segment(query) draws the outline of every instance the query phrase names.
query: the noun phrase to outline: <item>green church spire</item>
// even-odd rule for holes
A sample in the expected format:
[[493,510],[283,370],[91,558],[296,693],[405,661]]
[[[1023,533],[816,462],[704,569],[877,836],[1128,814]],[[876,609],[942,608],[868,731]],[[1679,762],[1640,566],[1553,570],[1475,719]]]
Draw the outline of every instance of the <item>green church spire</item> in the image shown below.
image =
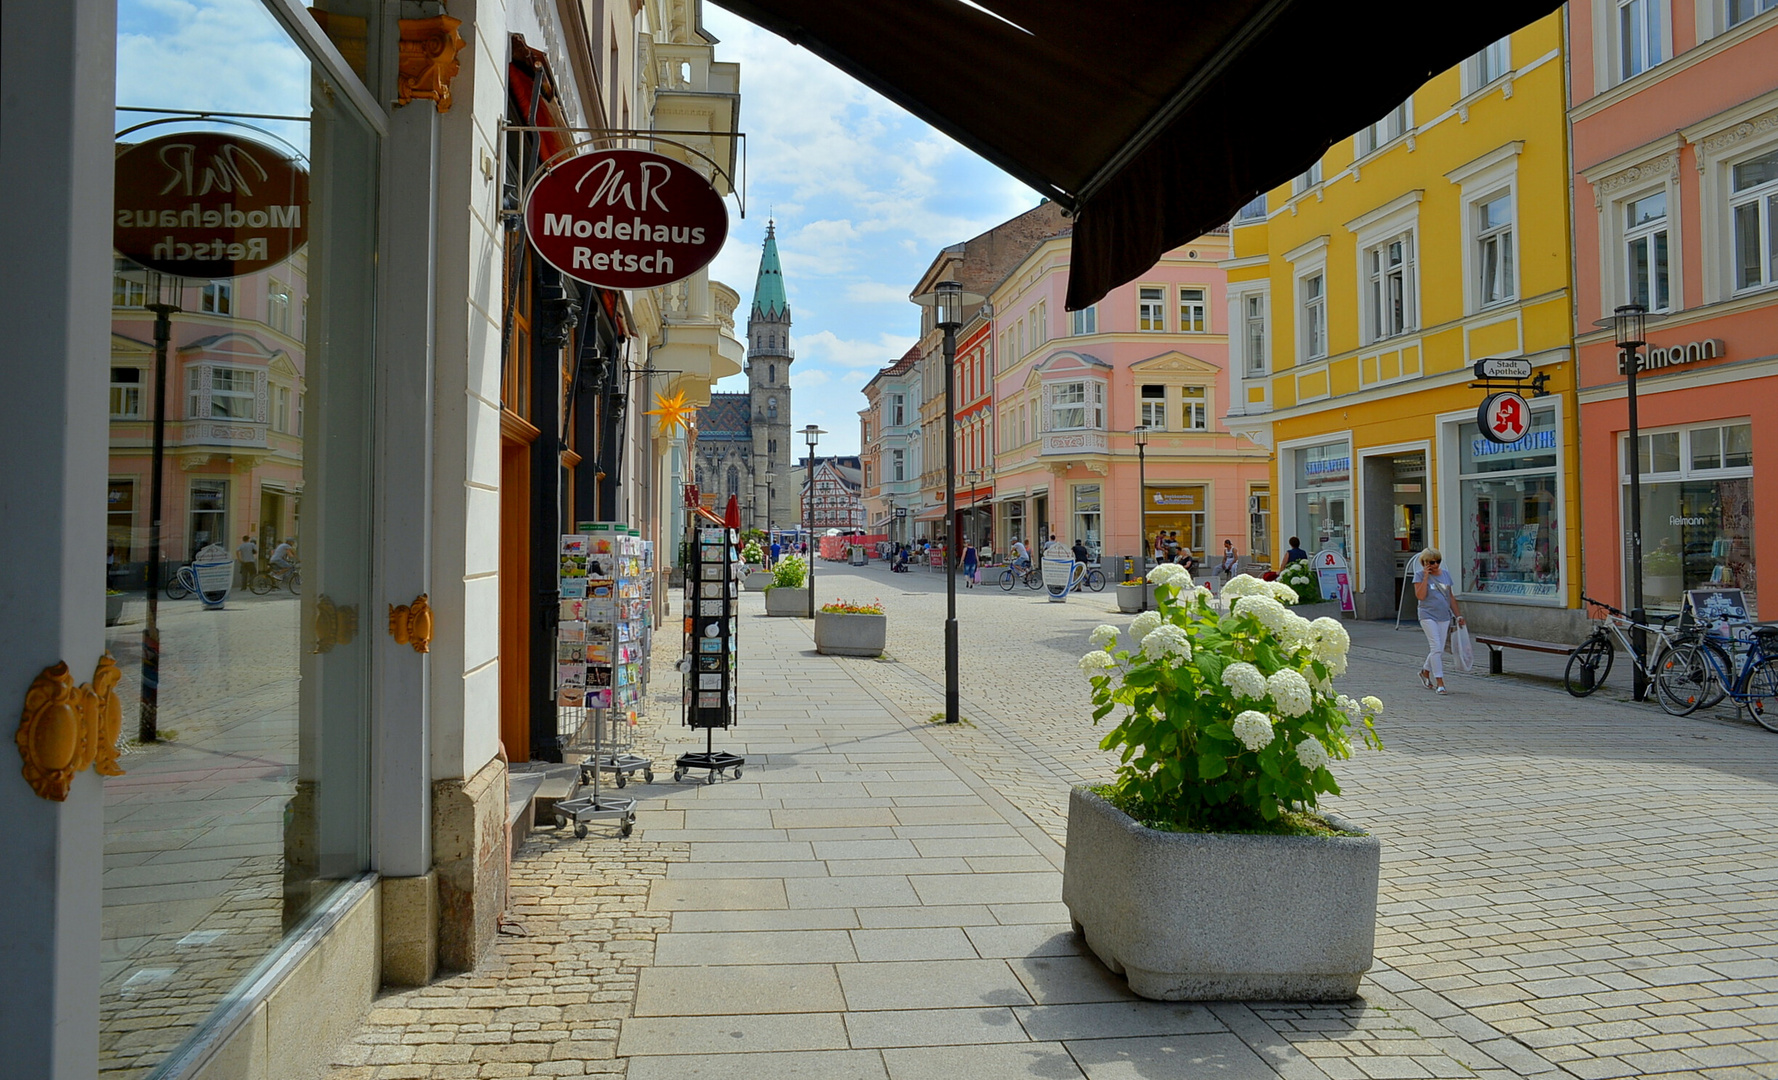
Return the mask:
[[774,223],[768,220],[768,230],[764,241],[762,257],[757,278],[751,312],[752,317],[788,321],[789,309],[775,237]]

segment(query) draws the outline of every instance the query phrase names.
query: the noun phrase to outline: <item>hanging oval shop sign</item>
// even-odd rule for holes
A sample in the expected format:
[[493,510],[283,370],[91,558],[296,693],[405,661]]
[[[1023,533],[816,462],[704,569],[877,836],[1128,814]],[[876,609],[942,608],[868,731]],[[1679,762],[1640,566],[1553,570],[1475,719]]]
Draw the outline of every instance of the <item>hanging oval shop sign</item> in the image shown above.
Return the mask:
[[571,278],[609,289],[644,289],[662,286],[690,276],[713,260],[725,241],[729,220],[721,198],[707,180],[681,161],[650,152],[615,148],[580,154],[552,167],[534,182],[525,199],[524,221],[532,245],[545,261]]
[[215,132],[186,132],[157,137],[122,149],[115,159],[114,246],[118,254],[151,270],[184,278],[224,278],[246,275],[281,263],[306,242],[310,178],[296,161],[270,146],[235,135]]
[[1477,422],[1483,436],[1493,442],[1503,444],[1517,443],[1529,433],[1531,426],[1531,416],[1529,404],[1521,395],[1511,392],[1490,394],[1484,400],[1477,411]]

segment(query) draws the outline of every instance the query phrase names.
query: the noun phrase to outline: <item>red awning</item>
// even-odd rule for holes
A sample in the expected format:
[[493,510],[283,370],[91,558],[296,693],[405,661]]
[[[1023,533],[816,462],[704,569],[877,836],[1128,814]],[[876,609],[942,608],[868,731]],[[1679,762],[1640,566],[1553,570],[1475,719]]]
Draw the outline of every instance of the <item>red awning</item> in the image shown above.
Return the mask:
[[1385,115],[1425,81],[1503,36],[1559,8],[1550,0],[1509,0],[1462,9],[1460,17],[1441,17],[1419,0],[1233,0],[1185,5],[1169,0],[967,0],[871,0],[715,0],[721,5],[823,57],[1077,215],[1067,307],[1081,309],[1150,268],[1164,252],[1226,224],[1247,201],[1307,170],[1326,148]]

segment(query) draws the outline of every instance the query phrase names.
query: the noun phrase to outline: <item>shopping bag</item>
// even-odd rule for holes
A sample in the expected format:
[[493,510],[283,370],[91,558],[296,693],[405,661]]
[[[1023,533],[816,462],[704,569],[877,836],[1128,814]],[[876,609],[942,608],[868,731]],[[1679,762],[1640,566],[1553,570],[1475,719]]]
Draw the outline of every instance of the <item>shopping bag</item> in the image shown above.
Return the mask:
[[1450,637],[1451,650],[1457,666],[1464,672],[1472,672],[1474,665],[1474,655],[1473,642],[1465,624],[1454,623]]

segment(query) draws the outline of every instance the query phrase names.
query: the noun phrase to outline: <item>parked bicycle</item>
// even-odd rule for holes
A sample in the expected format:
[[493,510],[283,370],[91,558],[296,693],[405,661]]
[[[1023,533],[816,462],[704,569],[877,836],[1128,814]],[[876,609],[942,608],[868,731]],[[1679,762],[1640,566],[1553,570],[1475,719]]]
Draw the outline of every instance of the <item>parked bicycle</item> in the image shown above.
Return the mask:
[[170,575],[164,583],[163,590],[168,599],[178,600],[194,594],[198,591],[195,574],[190,565],[180,567]]
[[1666,626],[1641,625],[1654,639],[1648,654],[1654,659],[1646,660],[1636,652],[1632,631],[1638,627],[1627,613],[1609,604],[1582,595],[1583,603],[1605,610],[1606,616],[1595,627],[1591,635],[1571,652],[1563,680],[1565,689],[1574,697],[1587,697],[1601,686],[1611,671],[1617,647],[1621,646],[1651,685],[1661,659],[1672,645],[1672,634]]
[[1085,588],[1095,592],[1103,591],[1107,583],[1107,578],[1103,570],[1096,566],[1089,566],[1085,564],[1075,563],[1076,569],[1074,575],[1074,585],[1077,590],[1084,585]]
[[281,585],[287,588],[292,595],[300,595],[301,577],[300,570],[294,567],[286,568],[273,567],[268,570],[262,570],[255,574],[248,586],[255,595],[266,595]]
[[[1778,625],[1744,624],[1728,628],[1726,634],[1699,628],[1682,635],[1665,655],[1654,683],[1658,700],[1670,715],[1681,716],[1716,705],[1726,698],[1768,730],[1778,731]],[[1744,646],[1738,671],[1730,650],[1739,651]]]

